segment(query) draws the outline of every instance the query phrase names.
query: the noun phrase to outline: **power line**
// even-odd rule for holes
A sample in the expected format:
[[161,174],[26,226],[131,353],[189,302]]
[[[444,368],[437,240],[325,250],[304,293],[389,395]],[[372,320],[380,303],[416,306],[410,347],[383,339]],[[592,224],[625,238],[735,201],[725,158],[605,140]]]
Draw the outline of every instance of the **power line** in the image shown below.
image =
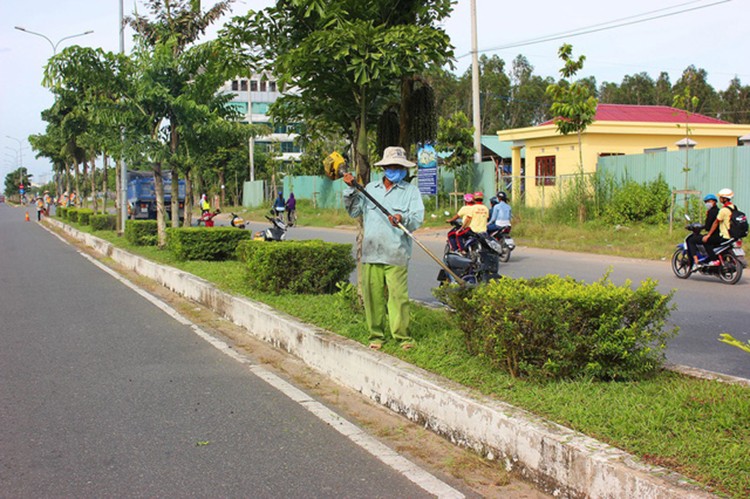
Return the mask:
[[[693,1],[675,5],[671,7],[664,8],[593,25],[555,34],[548,35],[536,38],[481,50],[476,51],[479,53],[508,49],[531,45],[567,38],[574,37],[646,22],[669,17],[689,12],[703,9],[729,2],[733,0],[721,0],[708,4],[680,10],[655,16],[648,17],[641,19],[636,19],[651,14],[684,6],[699,2],[700,0],[693,0]],[[457,60],[472,54],[471,51],[458,57]],[[636,20],[625,22],[620,22],[635,18]]]

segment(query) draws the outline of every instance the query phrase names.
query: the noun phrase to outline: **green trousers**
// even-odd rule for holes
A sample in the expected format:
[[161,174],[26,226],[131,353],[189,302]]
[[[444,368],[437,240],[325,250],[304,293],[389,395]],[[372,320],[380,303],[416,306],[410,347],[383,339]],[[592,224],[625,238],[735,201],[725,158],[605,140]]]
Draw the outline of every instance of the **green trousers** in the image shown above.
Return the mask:
[[408,332],[410,319],[408,290],[407,267],[382,264],[363,264],[363,296],[366,320],[370,335],[370,342],[382,343],[385,339],[386,309],[392,338],[402,343],[413,341]]

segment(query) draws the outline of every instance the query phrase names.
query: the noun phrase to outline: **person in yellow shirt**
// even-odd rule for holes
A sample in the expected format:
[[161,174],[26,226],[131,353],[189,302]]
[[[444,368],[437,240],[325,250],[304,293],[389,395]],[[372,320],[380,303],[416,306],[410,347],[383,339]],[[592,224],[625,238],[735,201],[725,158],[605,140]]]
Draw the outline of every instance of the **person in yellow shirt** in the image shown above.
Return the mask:
[[[732,203],[732,199],[734,195],[733,191],[727,187],[718,192],[719,201],[722,206],[708,232],[702,239],[705,246],[718,229],[718,231],[721,239],[719,245],[732,238],[729,233],[730,225],[730,221],[734,207]],[[721,264],[717,259],[706,264],[709,266],[717,266]]]

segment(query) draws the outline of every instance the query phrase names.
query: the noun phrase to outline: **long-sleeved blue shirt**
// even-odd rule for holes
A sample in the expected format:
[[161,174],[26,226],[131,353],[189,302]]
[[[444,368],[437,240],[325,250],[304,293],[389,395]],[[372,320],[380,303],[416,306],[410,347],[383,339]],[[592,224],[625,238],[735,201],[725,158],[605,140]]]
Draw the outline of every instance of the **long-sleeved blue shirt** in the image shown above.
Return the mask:
[[[392,226],[386,215],[361,193],[349,186],[344,192],[344,204],[350,216],[355,217],[363,216],[364,230],[362,248],[362,263],[379,263],[400,266],[407,266],[412,252],[412,240],[400,228]],[[364,189],[393,215],[400,214],[402,218],[402,223],[410,232],[420,227],[424,220],[424,207],[419,189],[404,180],[394,185],[387,191],[382,179],[369,183]]]
[[510,205],[502,201],[501,201],[493,207],[488,225],[492,224],[496,226],[506,226],[511,225],[512,211]]

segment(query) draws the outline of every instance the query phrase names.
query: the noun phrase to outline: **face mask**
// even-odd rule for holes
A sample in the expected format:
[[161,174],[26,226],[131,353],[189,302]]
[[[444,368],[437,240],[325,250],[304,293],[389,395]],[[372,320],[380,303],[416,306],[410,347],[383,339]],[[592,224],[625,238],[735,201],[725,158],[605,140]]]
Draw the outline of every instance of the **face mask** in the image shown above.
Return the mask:
[[398,183],[406,177],[407,173],[406,169],[401,168],[397,169],[387,168],[384,173],[386,178],[393,183]]
[[709,209],[713,207],[712,203],[705,203],[706,210],[707,209]]

